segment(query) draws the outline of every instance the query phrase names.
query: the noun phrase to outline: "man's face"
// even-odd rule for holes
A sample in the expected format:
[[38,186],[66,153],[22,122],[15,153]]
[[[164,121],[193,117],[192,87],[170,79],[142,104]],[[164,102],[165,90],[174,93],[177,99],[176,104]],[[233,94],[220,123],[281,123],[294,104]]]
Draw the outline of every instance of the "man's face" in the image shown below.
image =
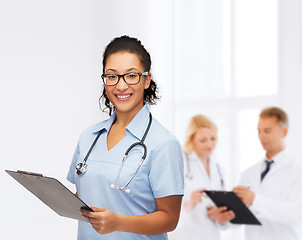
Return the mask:
[[262,117],[259,119],[258,126],[258,136],[261,143],[264,149],[267,153],[267,155],[273,156],[279,152],[284,148],[284,138],[286,137],[287,133],[287,128],[285,128],[282,124],[277,121],[277,117],[273,116],[274,117]]

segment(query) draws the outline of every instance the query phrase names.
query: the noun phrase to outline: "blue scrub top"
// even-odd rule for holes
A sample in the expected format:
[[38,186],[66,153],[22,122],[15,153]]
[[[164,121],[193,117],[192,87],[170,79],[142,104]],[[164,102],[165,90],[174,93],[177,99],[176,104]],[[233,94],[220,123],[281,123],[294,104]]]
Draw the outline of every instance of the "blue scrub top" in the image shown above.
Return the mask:
[[[160,198],[172,195],[183,195],[184,182],[183,177],[183,164],[181,147],[178,140],[166,129],[153,118],[149,132],[144,142],[147,147],[147,154],[146,158],[133,179],[126,189],[130,189],[130,193],[111,188],[111,184],[115,184],[116,178],[123,158],[126,151],[132,144],[141,140],[147,127],[149,119],[149,110],[146,104],[134,118],[127,127],[125,131],[126,135],[122,140],[109,151],[107,148],[107,135],[113,122],[116,117],[116,112],[108,119],[84,130],[80,137],[76,150],[74,154],[67,178],[72,183],[76,185],[77,192],[80,198],[88,205],[106,208],[118,214],[129,215],[141,215],[151,213],[156,211],[156,207],[155,198]],[[143,235],[118,231],[102,235],[96,232],[89,222],[79,221],[78,230],[78,240],[85,240],[104,239],[109,240],[158,239],[167,239],[167,233],[155,235]],[[119,187],[124,186],[129,180],[137,168],[143,154],[143,150],[141,146],[137,146],[129,154],[120,175]],[[88,168],[86,173],[82,175],[77,175],[75,169],[77,163],[82,162],[96,136],[101,130],[102,133],[99,138],[87,161]]]

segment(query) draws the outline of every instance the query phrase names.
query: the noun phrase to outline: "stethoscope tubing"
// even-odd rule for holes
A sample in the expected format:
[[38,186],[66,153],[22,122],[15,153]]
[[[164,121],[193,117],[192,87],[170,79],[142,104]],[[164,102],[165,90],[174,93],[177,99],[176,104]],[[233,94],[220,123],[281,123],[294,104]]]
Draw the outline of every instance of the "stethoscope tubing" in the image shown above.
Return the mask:
[[[125,190],[125,189],[130,183],[136,174],[145,159],[147,155],[147,147],[144,143],[144,141],[148,133],[151,126],[152,120],[152,115],[150,112],[149,116],[149,120],[148,125],[142,138],[140,142],[133,143],[126,151],[124,156],[116,178],[115,184],[111,184],[111,187],[115,189],[125,191],[129,193],[130,189]],[[143,148],[143,155],[139,164],[135,171],[132,175],[128,182],[122,187],[119,187],[119,180],[122,169],[130,151],[137,146],[142,146]],[[82,162],[77,164],[76,167],[76,171],[78,175],[82,175],[87,171],[87,167],[88,165],[86,163],[91,152],[99,138],[102,132],[102,129],[98,134],[94,140],[85,157]]]
[[[116,180],[114,187],[113,185],[112,187],[118,190],[120,190],[124,191],[124,190],[130,183],[134,177],[145,159],[147,155],[147,148],[145,144],[144,145],[144,141],[148,133],[151,126],[152,120],[152,115],[150,112],[149,116],[149,120],[148,125],[142,138],[140,142],[133,143],[126,151],[122,161],[122,163],[119,169]],[[128,182],[122,187],[119,187],[119,178],[123,167],[126,159],[130,151],[136,146],[138,146],[138,145],[142,146],[144,150],[144,153],[138,166],[135,171],[132,175]],[[128,192],[131,190],[127,189],[129,190]]]

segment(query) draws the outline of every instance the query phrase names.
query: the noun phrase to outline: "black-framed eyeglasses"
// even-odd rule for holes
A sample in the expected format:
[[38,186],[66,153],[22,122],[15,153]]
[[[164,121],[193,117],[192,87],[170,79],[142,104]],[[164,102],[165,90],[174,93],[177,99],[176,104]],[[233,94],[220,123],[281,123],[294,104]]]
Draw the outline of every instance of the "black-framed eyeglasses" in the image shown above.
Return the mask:
[[103,83],[107,86],[112,86],[117,85],[121,77],[122,77],[125,83],[129,85],[134,85],[139,83],[140,81],[141,76],[147,76],[148,74],[148,72],[142,72],[144,73],[136,72],[130,72],[132,73],[121,74],[123,75],[113,74],[102,74],[101,77],[103,81]]

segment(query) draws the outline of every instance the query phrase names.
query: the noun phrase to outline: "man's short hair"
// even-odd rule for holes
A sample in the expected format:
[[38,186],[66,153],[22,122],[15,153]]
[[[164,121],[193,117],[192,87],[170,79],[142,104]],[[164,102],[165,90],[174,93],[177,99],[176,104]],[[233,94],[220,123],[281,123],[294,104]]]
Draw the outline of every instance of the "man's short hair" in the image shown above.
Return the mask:
[[289,125],[288,116],[285,111],[284,111],[280,108],[272,106],[273,107],[268,107],[262,110],[259,116],[260,118],[271,117],[276,117],[278,122],[279,123],[283,125],[284,127],[288,128]]

